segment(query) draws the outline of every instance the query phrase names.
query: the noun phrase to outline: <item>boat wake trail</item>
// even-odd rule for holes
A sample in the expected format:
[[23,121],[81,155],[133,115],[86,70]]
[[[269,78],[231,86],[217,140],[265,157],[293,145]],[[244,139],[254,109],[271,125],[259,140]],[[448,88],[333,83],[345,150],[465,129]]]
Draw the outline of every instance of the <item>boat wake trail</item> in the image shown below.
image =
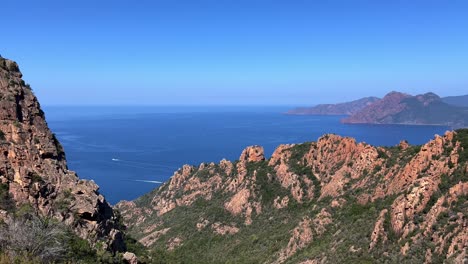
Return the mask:
[[164,183],[160,181],[148,180],[135,180],[133,181],[141,182],[150,183],[159,184]]
[[125,160],[120,159],[116,158],[111,158],[112,162],[117,162],[120,164],[125,165],[131,165],[135,166],[136,165],[143,166],[146,168],[151,167],[156,168],[160,168],[173,169],[176,167],[172,166],[164,165],[160,164],[156,164],[152,163],[135,161]]

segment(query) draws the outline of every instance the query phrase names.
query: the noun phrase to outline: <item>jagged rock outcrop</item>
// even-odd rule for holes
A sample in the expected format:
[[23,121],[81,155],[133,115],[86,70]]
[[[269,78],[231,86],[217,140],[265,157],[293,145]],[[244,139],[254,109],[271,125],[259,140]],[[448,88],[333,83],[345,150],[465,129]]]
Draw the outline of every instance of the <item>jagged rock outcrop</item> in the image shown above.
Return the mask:
[[123,255],[123,258],[126,263],[131,264],[138,264],[138,260],[137,256],[133,253],[129,252],[125,252]]
[[56,137],[49,129],[39,103],[28,84],[24,82],[18,66],[15,62],[0,57],[0,181],[3,199],[0,206],[1,218],[5,220],[9,217],[15,209],[29,207],[43,217],[51,217],[69,226],[77,235],[94,243],[98,241],[104,241],[109,251],[121,251],[125,250],[122,233],[117,227],[113,210],[99,191],[99,187],[92,181],[79,180],[75,172],[68,170],[64,152]]
[[387,240],[387,235],[384,229],[384,225],[385,217],[388,213],[388,209],[383,209],[380,213],[378,218],[375,224],[373,231],[371,235],[371,242],[369,246],[369,250],[372,251],[379,241],[382,242],[386,242]]
[[[399,260],[434,263],[445,261],[460,263],[465,257],[467,221],[468,153],[468,130],[446,132],[421,146],[413,146],[405,141],[394,147],[377,147],[336,135],[324,135],[315,142],[279,146],[268,160],[261,147],[247,147],[236,162],[223,160],[218,164],[202,164],[198,166],[184,166],[166,183],[152,192],[132,202],[121,202],[116,207],[121,211],[126,223],[131,224],[129,231],[141,242],[151,248],[166,248],[177,239],[181,244],[164,252],[164,259],[174,257],[174,261],[280,263],[374,262]],[[209,243],[210,247],[200,251],[200,243]]]
[[233,225],[231,226],[227,225],[223,225],[222,223],[217,222],[212,225],[212,228],[215,233],[220,235],[224,235],[228,234],[231,235],[235,234],[239,232],[239,228]]
[[319,236],[325,232],[327,225],[331,224],[332,222],[331,214],[327,212],[327,209],[322,209],[313,219],[307,218],[309,217],[304,218],[292,232],[292,235],[286,247],[279,252],[278,259],[273,263],[281,263],[285,262],[288,258],[292,256],[298,251],[304,248],[310,244],[314,238],[315,235]]
[[[312,179],[303,175],[298,174],[294,171],[290,169],[290,161],[292,153],[292,149],[296,145],[280,145],[275,151],[272,156],[270,160],[268,165],[274,168],[276,176],[275,178],[280,182],[281,186],[285,188],[290,190],[292,196],[297,202],[301,203],[312,199],[316,193],[315,187]],[[299,166],[304,166],[304,161],[299,161]]]
[[286,247],[280,251],[278,255],[278,259],[273,263],[279,264],[284,262],[290,257],[296,253],[297,251],[302,249],[308,245],[312,241],[313,237],[313,231],[311,226],[312,222],[310,218],[305,218],[299,223],[297,227],[292,230],[292,235]]
[[240,161],[243,162],[257,162],[265,160],[264,151],[263,147],[259,146],[249,146],[251,147],[247,147],[242,153],[240,157]]

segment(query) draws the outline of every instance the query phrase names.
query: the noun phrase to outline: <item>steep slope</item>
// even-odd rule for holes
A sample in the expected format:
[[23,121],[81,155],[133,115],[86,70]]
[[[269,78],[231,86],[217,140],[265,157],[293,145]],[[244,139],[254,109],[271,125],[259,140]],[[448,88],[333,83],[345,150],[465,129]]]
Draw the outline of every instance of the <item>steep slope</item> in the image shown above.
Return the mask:
[[440,97],[432,93],[428,93],[421,95],[413,96],[397,92],[391,92],[381,100],[364,108],[360,111],[347,118],[343,119],[343,123],[358,123],[381,124],[427,124],[452,126],[458,128],[468,126],[468,108],[464,108],[450,105],[443,102]]
[[334,104],[321,104],[314,107],[304,108],[299,108],[288,111],[287,114],[298,115],[352,115],[380,99],[376,97],[366,97],[354,101],[342,103]]
[[448,104],[457,106],[462,107],[468,107],[468,95],[464,95],[462,96],[451,96],[442,98],[442,101]]
[[170,180],[150,193],[134,201],[122,201],[117,206],[129,228],[130,233],[151,250],[154,263],[374,263],[378,262],[439,263],[446,259],[449,263],[461,263],[465,259],[468,242],[467,216],[468,202],[468,130],[458,130],[435,138],[423,146],[411,146],[403,141],[399,146],[388,148],[376,147],[347,138],[334,135],[325,135],[316,142],[279,146],[269,160],[264,157],[263,148],[256,146],[246,148],[238,161],[232,162],[224,160],[217,164],[186,165],[179,169]]
[[29,85],[22,80],[22,75],[16,63],[0,57],[0,221],[8,223],[19,211],[30,210],[37,213],[42,217],[52,218],[71,228],[75,234],[95,245],[100,245],[110,251],[121,251],[125,249],[122,234],[116,224],[113,210],[98,191],[99,187],[92,181],[79,180],[75,172],[68,170],[64,152],[60,144],[48,128],[43,112]]

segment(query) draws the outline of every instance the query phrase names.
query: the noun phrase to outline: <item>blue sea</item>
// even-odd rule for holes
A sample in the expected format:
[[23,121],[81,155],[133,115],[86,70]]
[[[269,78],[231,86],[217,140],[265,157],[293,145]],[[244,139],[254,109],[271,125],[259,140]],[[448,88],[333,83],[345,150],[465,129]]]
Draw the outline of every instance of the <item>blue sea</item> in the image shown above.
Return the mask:
[[371,144],[388,146],[395,145],[404,139],[413,144],[422,144],[433,138],[435,134],[442,134],[450,128],[438,126],[382,125],[349,125],[340,123],[341,116],[290,116],[282,114],[290,107],[135,107],[129,106],[121,107],[101,106],[103,107],[53,106],[44,108],[49,126],[64,146],[68,160],[69,168],[77,172],[80,178],[93,180],[100,186],[100,190],[111,204],[124,200],[134,199],[152,190],[171,177],[175,171],[184,164],[198,165],[202,162],[218,162],[222,159],[236,160],[247,145],[262,145],[269,157],[279,144],[315,141],[323,134],[330,133],[353,137]]

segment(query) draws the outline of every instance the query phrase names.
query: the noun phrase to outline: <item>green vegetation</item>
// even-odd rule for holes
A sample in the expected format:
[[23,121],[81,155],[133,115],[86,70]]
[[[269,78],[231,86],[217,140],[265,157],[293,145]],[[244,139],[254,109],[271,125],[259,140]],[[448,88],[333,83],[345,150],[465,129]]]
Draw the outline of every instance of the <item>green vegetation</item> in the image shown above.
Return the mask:
[[468,129],[458,129],[460,130],[456,130],[456,134],[454,138],[454,141],[456,141],[460,142],[461,146],[463,149],[460,154],[459,161],[460,165],[461,164],[468,162]]
[[279,182],[271,178],[268,177],[274,175],[274,173],[272,168],[268,166],[268,161],[263,161],[256,163],[251,163],[247,165],[248,174],[252,175],[256,170],[257,175],[257,179],[255,187],[256,193],[258,193],[261,198],[263,203],[267,205],[272,205],[274,200],[278,196],[285,196],[288,192],[281,186]]
[[[245,225],[245,216],[234,216],[224,209],[224,205],[230,195],[223,192],[217,192],[210,201],[199,197],[191,206],[178,207],[160,217],[151,216],[147,225],[162,223],[156,230],[163,230],[170,227],[166,234],[161,234],[159,238],[151,247],[151,263],[260,263],[267,259],[274,260],[276,252],[287,245],[290,237],[289,231],[295,227],[300,219],[300,215],[311,210],[311,206],[307,204],[299,205],[290,196],[290,207],[280,210],[273,208],[273,201],[278,196],[289,196],[290,192],[282,187],[275,178],[273,167],[268,166],[268,161],[259,162],[247,164],[247,174],[249,178],[255,174],[257,179],[253,187],[256,195],[262,204],[262,213],[258,216],[254,211],[252,216],[255,220],[252,225]],[[223,225],[232,226],[240,228],[239,233],[232,235],[217,235],[212,228],[212,223],[219,223]],[[182,244],[171,251],[166,250],[171,239],[176,237],[182,238]],[[209,178],[206,171],[195,170],[194,175],[203,180]],[[206,220],[210,223],[198,232],[196,225]],[[136,239],[140,239],[145,235],[134,229],[129,233],[138,235]],[[149,204],[146,196],[139,199],[140,204]]]
[[1,129],[0,132],[0,141],[4,141],[6,138],[5,139],[5,134]]
[[62,195],[58,196],[55,201],[55,208],[60,212],[70,212],[70,206],[73,200],[74,201],[76,199],[73,195],[71,191],[72,190],[67,189],[69,190],[64,190]]
[[137,257],[138,255],[138,260],[142,263],[151,263],[150,259],[149,258],[149,252],[147,248],[145,247],[135,239],[129,235],[125,235],[125,243],[127,247],[127,251],[134,253]]
[[29,176],[31,181],[30,185],[33,185],[35,183],[43,183],[44,181],[42,177],[36,173],[34,172],[30,173]]
[[[314,193],[316,199],[320,194],[321,185],[317,177],[313,173],[312,167],[308,166],[305,161],[304,157],[311,149],[313,143],[307,142],[309,143],[298,144],[294,146],[291,150],[291,156],[289,160],[289,166],[290,170],[296,174],[301,176],[305,176],[313,182],[315,188]],[[342,167],[344,163],[336,165],[337,168]]]
[[98,258],[96,250],[92,249],[88,242],[85,240],[80,238],[74,234],[68,231],[67,236],[70,238],[65,242],[69,245],[69,249],[66,255],[66,258],[74,262],[79,263],[92,263]]
[[16,208],[14,213],[15,217],[19,218],[23,218],[27,217],[32,214],[34,214],[34,210],[32,206],[30,204],[26,203],[21,205]]
[[[286,245],[290,237],[289,232],[296,225],[297,211],[293,210],[276,211],[271,210],[267,213],[257,216],[253,224],[246,227],[242,218],[232,216],[221,206],[216,202],[200,199],[190,207],[180,207],[163,216],[161,220],[165,223],[162,229],[170,225],[171,229],[152,246],[153,250],[151,254],[153,263],[261,263],[267,259],[271,259],[276,252]],[[238,234],[222,236],[214,233],[210,225],[200,231],[197,230],[195,225],[203,218],[213,223],[218,222],[229,225],[234,225],[241,228]],[[169,240],[174,237],[180,237],[183,241],[181,246],[172,251],[166,251]]]
[[410,145],[407,149],[403,150],[400,146],[388,147],[384,148],[384,150],[382,149],[378,149],[378,157],[384,159],[385,161],[385,167],[390,168],[396,165],[400,165],[401,167],[405,165],[419,153],[421,149],[421,145]]

